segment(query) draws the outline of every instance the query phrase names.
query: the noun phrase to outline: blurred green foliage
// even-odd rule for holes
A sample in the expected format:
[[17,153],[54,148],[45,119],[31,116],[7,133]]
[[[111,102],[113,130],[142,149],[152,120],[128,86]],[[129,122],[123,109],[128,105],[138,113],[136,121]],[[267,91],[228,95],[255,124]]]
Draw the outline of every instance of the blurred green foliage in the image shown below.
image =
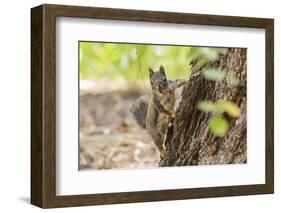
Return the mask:
[[224,75],[223,71],[222,71],[218,69],[210,68],[212,69],[208,69],[203,72],[205,73],[203,73],[205,78],[209,80],[220,81],[222,81],[224,77]]
[[209,124],[209,126],[213,134],[219,137],[223,137],[227,132],[229,129],[229,123],[225,118],[221,117],[216,117],[212,119],[211,120]]
[[239,116],[240,114],[240,109],[237,104],[230,101],[223,100],[219,99],[221,100],[216,101],[216,106],[218,110],[218,111],[223,112],[225,112],[230,116],[235,118]]
[[204,70],[203,75],[205,79],[209,80],[218,81],[222,81],[226,82],[229,86],[236,86],[239,82],[237,78],[235,76],[233,72],[230,72],[227,74],[222,71],[223,70],[211,68],[209,69]]
[[[220,99],[215,102],[213,102],[209,100],[203,100],[198,102],[197,107],[199,110],[207,113],[211,112],[217,114],[227,113],[230,116],[235,118],[239,116],[240,114],[240,109],[237,104],[234,103],[230,101]],[[209,125],[209,127],[214,135],[221,137],[222,137],[226,134],[229,129],[229,122],[227,119],[220,115],[221,116],[215,116],[211,118]]]
[[218,48],[191,47],[187,46],[152,45],[142,44],[109,43],[85,42],[80,42],[80,79],[94,79],[113,80],[124,79],[128,81],[137,80],[141,80],[148,81],[148,69],[150,66],[153,70],[157,70],[161,64],[165,67],[166,73],[169,79],[182,78],[186,79],[190,73],[190,61],[199,56],[206,56],[208,60],[217,58]]
[[226,112],[229,116],[234,117],[238,117],[240,113],[240,110],[238,106],[234,103],[230,101],[220,99],[215,102],[209,101],[210,100],[205,100],[199,101],[196,108],[204,112],[216,112],[221,113]]
[[205,100],[201,100],[203,101],[199,101],[197,105],[197,109],[201,110],[199,111],[208,112],[215,112],[217,111],[217,107],[216,107],[215,103],[211,102],[213,101]]

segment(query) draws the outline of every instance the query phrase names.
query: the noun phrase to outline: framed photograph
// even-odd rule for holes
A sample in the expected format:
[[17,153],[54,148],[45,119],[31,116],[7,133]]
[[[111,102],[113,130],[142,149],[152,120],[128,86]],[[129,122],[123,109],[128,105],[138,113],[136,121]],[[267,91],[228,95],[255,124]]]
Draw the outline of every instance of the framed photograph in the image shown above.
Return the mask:
[[274,188],[274,19],[208,15],[73,6],[59,5],[42,5],[31,9],[31,203],[42,208],[138,202],[274,193]]

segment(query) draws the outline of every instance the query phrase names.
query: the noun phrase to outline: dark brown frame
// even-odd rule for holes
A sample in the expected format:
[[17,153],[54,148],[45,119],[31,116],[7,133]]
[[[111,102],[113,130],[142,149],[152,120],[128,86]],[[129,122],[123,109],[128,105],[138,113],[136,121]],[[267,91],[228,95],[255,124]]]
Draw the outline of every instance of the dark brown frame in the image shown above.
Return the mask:
[[[171,200],[225,196],[249,195],[256,194],[274,193],[274,90],[274,19],[239,17],[163,12],[117,9],[56,5],[42,5],[31,9],[31,203],[42,208],[74,206],[106,204],[140,202]],[[154,22],[186,24],[258,28],[265,29],[266,35],[266,133],[265,141],[266,145],[266,165],[265,169],[266,173],[266,183],[257,185],[226,186],[188,189],[178,189],[151,191],[80,195],[56,196],[56,80],[56,70],[55,66],[56,62],[56,43],[55,39],[56,31],[56,17],[63,17],[70,17],[89,18],[134,21]]]

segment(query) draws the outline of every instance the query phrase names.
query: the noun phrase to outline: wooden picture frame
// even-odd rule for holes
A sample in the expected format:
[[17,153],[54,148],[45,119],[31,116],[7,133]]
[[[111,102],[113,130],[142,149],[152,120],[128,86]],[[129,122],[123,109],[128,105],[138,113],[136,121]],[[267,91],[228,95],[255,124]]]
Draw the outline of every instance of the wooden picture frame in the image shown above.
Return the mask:
[[[44,208],[75,206],[107,204],[141,202],[215,197],[226,196],[248,195],[273,193],[274,189],[274,87],[274,23],[273,19],[256,18],[225,16],[192,14],[148,11],[120,9],[86,7],[57,5],[46,5],[46,4],[31,9],[31,204]],[[56,17],[90,18],[101,19],[135,21],[202,25],[256,28],[265,29],[266,35],[266,122],[265,152],[266,152],[265,184],[200,188],[163,190],[153,191],[138,191],[132,192],[112,193],[59,196],[56,195],[56,70],[55,66],[56,62]]]

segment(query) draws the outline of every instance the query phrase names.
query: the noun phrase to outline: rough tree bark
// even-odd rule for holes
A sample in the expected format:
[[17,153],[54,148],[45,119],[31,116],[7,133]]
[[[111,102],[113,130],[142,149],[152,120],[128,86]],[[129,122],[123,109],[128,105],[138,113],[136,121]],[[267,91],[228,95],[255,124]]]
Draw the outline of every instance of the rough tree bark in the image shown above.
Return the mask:
[[[204,79],[202,75],[199,75],[190,81],[183,89],[182,96],[182,100],[177,111],[177,116],[175,120],[174,132],[171,140],[167,146],[165,155],[160,161],[159,166],[177,166],[196,165],[219,164],[246,163],[247,158],[246,145],[246,70],[247,64],[246,53],[246,49],[235,49],[229,48],[224,55],[221,55],[219,60],[207,62],[201,70],[212,67],[218,68],[222,69],[225,73],[233,72],[236,78],[239,79],[239,84],[235,86],[230,86],[223,82],[212,81]],[[224,115],[228,120],[230,124],[230,129],[226,135],[222,137],[215,137],[208,127],[208,124],[213,115],[209,113],[199,111],[196,107],[197,103],[201,100],[210,100],[215,101],[219,99],[224,99],[236,103],[240,108],[240,114],[238,118],[234,118]]]

